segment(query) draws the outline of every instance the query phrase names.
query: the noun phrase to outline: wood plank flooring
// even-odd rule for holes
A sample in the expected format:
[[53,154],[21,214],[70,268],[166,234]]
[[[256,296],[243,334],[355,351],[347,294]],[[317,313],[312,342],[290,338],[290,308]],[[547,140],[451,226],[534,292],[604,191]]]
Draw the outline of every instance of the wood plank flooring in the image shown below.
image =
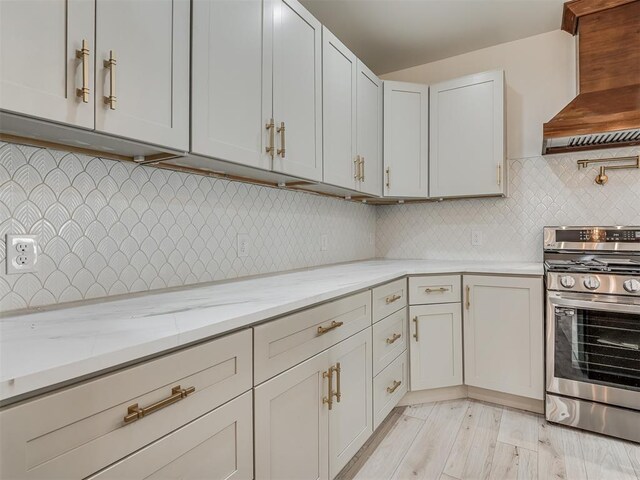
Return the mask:
[[547,423],[543,416],[472,400],[462,399],[396,408],[338,476],[336,480],[399,480],[410,479],[433,480],[503,480],[549,479],[568,480],[640,480],[640,445]]

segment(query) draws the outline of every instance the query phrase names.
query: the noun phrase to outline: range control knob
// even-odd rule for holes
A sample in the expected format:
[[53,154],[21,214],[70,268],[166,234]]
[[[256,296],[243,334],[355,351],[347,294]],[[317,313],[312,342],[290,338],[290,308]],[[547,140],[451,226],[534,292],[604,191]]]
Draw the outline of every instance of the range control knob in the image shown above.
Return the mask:
[[563,275],[565,276],[560,277],[560,284],[565,288],[573,288],[575,285],[575,279],[571,276],[567,275]]
[[630,293],[636,293],[640,292],[640,281],[635,279],[629,279],[624,282],[623,286],[626,291]]
[[596,277],[590,276],[584,280],[584,287],[590,290],[595,290],[600,287],[600,282]]

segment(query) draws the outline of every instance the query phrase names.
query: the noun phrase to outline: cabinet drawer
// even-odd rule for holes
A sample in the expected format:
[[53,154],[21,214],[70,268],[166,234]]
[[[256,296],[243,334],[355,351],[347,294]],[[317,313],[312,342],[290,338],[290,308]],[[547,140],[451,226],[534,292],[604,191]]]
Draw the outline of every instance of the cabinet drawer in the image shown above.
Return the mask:
[[409,299],[411,305],[445,303],[461,302],[461,279],[460,275],[443,275],[439,276],[431,276],[409,277]]
[[406,278],[399,280],[377,287],[373,289],[373,322],[376,322],[384,318],[406,306],[407,302],[407,283]]
[[[5,410],[0,413],[0,442],[2,446],[0,457],[0,478],[22,479],[27,478],[84,478],[160,438],[251,388],[251,330],[246,330],[171,354]],[[124,421],[130,406],[137,404],[142,408],[150,406],[172,396],[172,389],[179,386],[183,389],[194,387],[193,393],[142,418],[128,423]]]
[[403,309],[387,317],[373,326],[373,374],[376,375],[388,365],[402,352],[407,348],[407,329],[406,308]]
[[225,480],[250,480],[253,476],[253,418],[252,392],[250,391],[207,414],[89,478],[88,480],[165,478]]
[[254,328],[254,384],[256,385],[311,357],[359,331],[371,325],[371,292],[367,291],[287,316]]
[[374,428],[375,430],[391,411],[396,406],[407,391],[407,356],[405,351],[383,370],[374,378],[373,396],[374,416]]

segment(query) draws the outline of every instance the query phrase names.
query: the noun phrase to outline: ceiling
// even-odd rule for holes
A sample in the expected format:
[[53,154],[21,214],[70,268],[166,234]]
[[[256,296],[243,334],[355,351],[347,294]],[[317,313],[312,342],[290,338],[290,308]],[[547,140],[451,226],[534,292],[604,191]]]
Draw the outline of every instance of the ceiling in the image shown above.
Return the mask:
[[560,28],[563,0],[300,0],[303,5],[325,25],[378,75],[542,33]]

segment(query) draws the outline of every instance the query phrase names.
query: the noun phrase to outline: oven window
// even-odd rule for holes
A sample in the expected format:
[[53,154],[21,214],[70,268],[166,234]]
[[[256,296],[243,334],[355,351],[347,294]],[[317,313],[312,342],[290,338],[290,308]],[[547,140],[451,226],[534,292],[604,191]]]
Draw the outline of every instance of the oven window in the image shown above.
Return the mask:
[[640,314],[618,313],[614,312],[571,308],[556,308],[555,315],[556,328],[555,335],[555,373],[556,377],[584,382],[640,391]]

